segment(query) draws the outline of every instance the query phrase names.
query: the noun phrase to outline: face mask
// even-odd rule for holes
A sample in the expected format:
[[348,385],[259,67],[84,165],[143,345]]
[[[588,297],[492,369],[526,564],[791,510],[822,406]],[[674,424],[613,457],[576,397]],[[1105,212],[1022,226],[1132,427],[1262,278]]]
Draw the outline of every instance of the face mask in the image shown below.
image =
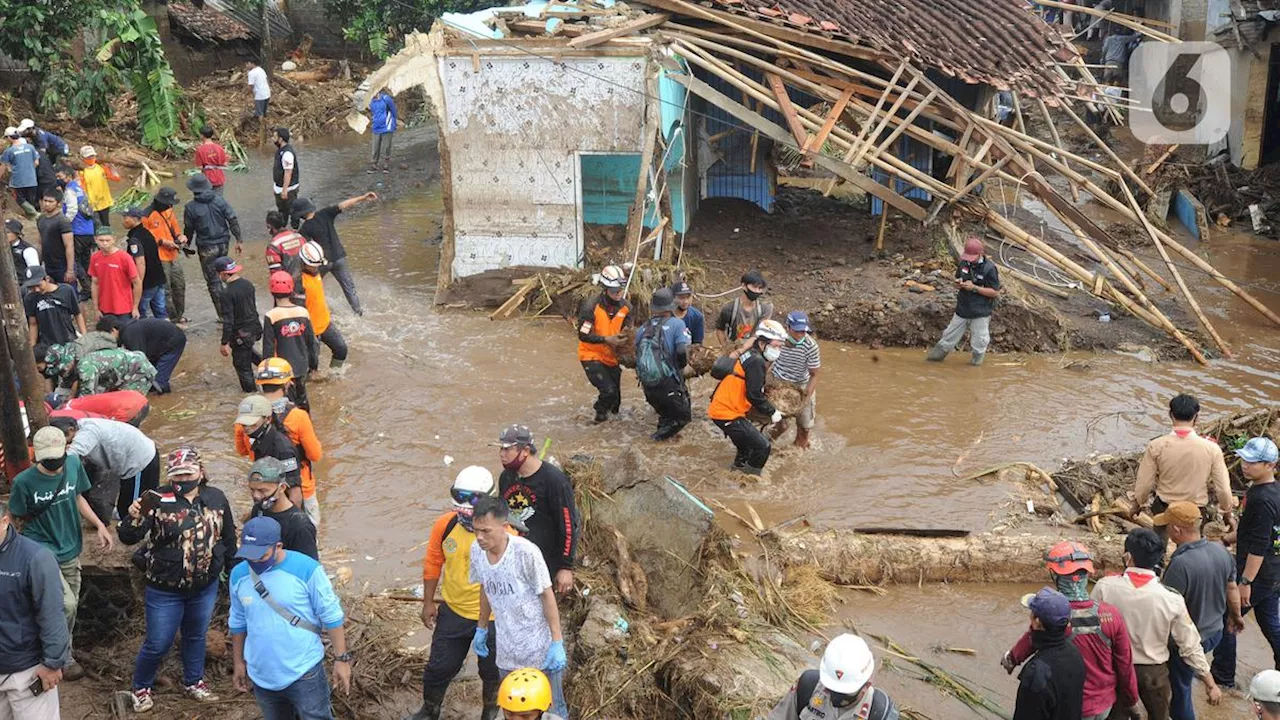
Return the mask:
[[771,346],[764,349],[763,355],[767,361],[772,362],[777,360],[781,353],[781,348],[775,346]]
[[248,561],[248,563],[251,568],[256,574],[260,575],[265,572],[273,566],[273,558],[265,561]]
[[503,465],[504,469],[514,471],[518,470],[524,463],[528,456],[527,454],[519,453],[514,459],[508,462],[504,462]]
[[473,522],[474,518],[473,511],[469,508],[465,510],[459,509],[455,511],[458,522],[463,528],[470,532],[474,532]]
[[269,431],[270,423],[264,423],[259,428],[247,432],[249,437],[255,440],[259,440]]
[[174,481],[171,483],[177,493],[184,496],[199,486],[200,482],[198,477],[192,476],[192,480]]
[[258,506],[265,512],[269,512],[278,499],[276,494],[274,494],[258,502]]
[[61,470],[65,463],[65,456],[61,457],[42,460],[39,464],[47,470],[51,472],[57,472]]
[[757,300],[763,293],[754,291],[749,289],[744,289],[744,294],[748,300],[753,301]]

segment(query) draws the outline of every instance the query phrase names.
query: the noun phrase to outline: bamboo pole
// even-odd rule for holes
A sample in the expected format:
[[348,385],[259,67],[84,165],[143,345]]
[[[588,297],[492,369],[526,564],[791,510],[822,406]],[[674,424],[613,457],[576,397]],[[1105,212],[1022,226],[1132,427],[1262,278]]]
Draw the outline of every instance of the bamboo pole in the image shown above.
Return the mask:
[[1026,284],[1063,299],[1067,299],[1071,296],[1067,291],[1044,282],[1018,269],[1008,265],[1002,265],[1005,272],[1009,275]]
[[1229,347],[1203,312],[1199,304],[1187,286],[1180,272],[1170,257],[1154,227],[1138,205],[1136,200],[1126,183],[1120,183],[1121,187],[1129,203],[1136,213],[1142,225],[1152,240],[1157,250],[1186,300],[1191,310],[1219,348],[1228,359],[1234,356]]
[[[857,151],[849,164],[856,169],[862,159],[872,147],[875,141],[887,126],[891,118],[896,116],[906,98],[906,94],[919,80],[920,75],[914,75],[908,83],[904,91],[890,107],[873,130],[864,137],[862,144],[858,146]],[[880,154],[877,150],[876,156]]]
[[1075,4],[1062,3],[1055,0],[1035,0],[1042,6],[1061,9],[1099,17],[1139,32],[1155,40],[1167,43],[1180,44],[1181,40],[1171,35],[1152,29],[1132,16]]
[[1167,292],[1171,292],[1175,289],[1170,284],[1131,251],[1126,248],[1119,247],[1115,249],[1144,273],[1153,279],[1162,286]]
[[[891,91],[896,85],[908,62],[904,59],[900,64],[874,106],[866,121],[860,128],[851,147],[846,153],[842,160],[848,164],[856,153],[855,149],[861,142],[872,122],[883,107],[884,103]],[[836,184],[836,178],[832,178],[824,190],[824,196],[829,196]]]
[[[1064,151],[1064,147],[1058,130],[1047,105],[1042,98],[1036,98],[1037,103],[1041,111],[1049,130],[1053,143],[1058,149],[1060,153]],[[1070,187],[1072,195],[1073,201],[1078,203],[1080,199],[1077,185],[1071,182]],[[1064,165],[1070,166],[1065,157],[1063,160]]]
[[[1024,117],[1022,111],[1018,93],[1014,91],[1011,95],[1013,99],[1015,117],[1018,131],[1025,135],[1030,135],[1027,131]],[[1034,161],[1028,156],[1026,161],[1031,170],[1035,169]]]
[[967,184],[956,193],[949,201],[953,205],[979,185],[988,179],[993,173],[1001,168],[1010,161],[1010,156],[1006,156],[989,168]]
[[938,91],[933,89],[929,95],[910,112],[906,118],[902,120],[891,134],[875,148],[875,153],[880,154],[890,147],[892,143],[900,137],[905,130],[912,125],[927,105],[937,97]]

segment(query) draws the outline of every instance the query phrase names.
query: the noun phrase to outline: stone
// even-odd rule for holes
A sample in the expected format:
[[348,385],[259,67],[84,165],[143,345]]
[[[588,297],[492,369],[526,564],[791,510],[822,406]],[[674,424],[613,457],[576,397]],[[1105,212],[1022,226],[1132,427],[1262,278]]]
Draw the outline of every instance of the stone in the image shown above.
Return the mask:
[[716,697],[733,697],[738,705],[767,709],[773,706],[790,691],[802,672],[819,664],[816,655],[778,631],[759,632],[752,630],[748,642],[738,641],[732,632],[700,652],[681,653],[672,662],[671,675],[685,682],[694,683],[703,691]]
[[829,302],[824,305],[823,310],[825,312],[831,312],[835,310],[835,306]]
[[591,654],[595,654],[607,648],[615,648],[629,637],[629,624],[619,606],[602,600],[594,596],[590,601],[587,615],[577,634],[577,643]]
[[603,469],[603,490],[611,496],[622,488],[632,487],[650,477],[648,465],[648,459],[634,448],[628,447],[614,459],[606,464]]
[[592,510],[597,521],[613,528],[626,538],[631,559],[646,572],[648,584],[647,600],[654,611],[667,618],[681,617],[702,598],[689,597],[690,590],[699,584],[694,569],[702,544],[713,526],[714,514],[709,507],[673,478],[636,474],[644,464],[626,456],[638,453],[629,448],[615,464],[622,464],[621,468],[606,468],[606,478],[612,477],[616,490],[610,492],[611,501],[595,503]]
[[834,262],[835,265],[840,266],[846,266],[848,263],[847,259],[843,258],[837,258]]

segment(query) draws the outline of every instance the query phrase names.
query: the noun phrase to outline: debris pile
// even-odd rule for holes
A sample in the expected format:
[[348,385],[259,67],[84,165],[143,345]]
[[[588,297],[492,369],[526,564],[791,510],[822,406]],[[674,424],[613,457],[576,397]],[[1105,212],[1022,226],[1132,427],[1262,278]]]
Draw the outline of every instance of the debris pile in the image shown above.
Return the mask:
[[[347,61],[328,60],[311,56],[296,71],[286,72],[277,70],[272,79],[271,115],[290,128],[295,137],[312,135],[346,128],[344,118],[352,108],[357,85],[351,78],[352,69]],[[206,110],[206,118],[217,128],[233,128],[240,137],[250,137],[259,131],[257,119],[253,116],[251,99],[241,70],[214,73],[194,82],[188,90],[190,96],[199,98]]]

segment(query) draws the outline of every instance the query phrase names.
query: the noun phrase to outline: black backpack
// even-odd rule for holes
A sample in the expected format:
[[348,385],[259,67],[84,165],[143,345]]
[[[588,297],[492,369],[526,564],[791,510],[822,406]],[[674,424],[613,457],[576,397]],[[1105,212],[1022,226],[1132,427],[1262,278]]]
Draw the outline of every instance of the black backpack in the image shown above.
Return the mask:
[[[817,688],[819,681],[819,671],[811,669],[803,672],[797,683],[796,695],[797,701],[796,720],[799,720],[801,714],[808,705]],[[877,688],[873,688],[872,704],[868,716],[868,720],[899,720],[899,713],[896,707],[886,693]]]

